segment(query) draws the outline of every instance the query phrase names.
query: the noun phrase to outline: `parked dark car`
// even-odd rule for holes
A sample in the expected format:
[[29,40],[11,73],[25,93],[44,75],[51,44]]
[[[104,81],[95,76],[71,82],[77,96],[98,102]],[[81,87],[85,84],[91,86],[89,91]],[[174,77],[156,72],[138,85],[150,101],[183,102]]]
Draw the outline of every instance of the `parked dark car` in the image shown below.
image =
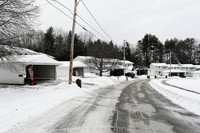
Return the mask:
[[125,72],[125,76],[133,78],[135,77],[135,74],[132,72],[127,72],[126,74]]

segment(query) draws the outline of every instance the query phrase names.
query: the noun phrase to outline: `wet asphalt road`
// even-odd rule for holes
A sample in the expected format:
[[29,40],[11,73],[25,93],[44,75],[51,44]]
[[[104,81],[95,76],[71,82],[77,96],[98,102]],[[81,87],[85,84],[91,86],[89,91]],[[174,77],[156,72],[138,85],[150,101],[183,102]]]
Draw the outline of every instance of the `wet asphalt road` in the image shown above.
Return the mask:
[[145,81],[140,81],[132,84],[125,88],[121,94],[119,101],[117,105],[112,124],[115,128],[111,128],[113,132],[122,133],[200,133],[200,117],[174,104],[170,101],[161,95],[148,85],[149,80],[143,80]]

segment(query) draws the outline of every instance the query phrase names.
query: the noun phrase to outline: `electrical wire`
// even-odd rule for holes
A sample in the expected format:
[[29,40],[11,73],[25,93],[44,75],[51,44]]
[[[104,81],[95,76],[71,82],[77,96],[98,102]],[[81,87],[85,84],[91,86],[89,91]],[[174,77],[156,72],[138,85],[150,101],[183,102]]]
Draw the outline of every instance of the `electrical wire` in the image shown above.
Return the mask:
[[[55,8],[66,16],[73,21],[73,18],[72,18],[60,9],[47,0],[46,1]],[[86,31],[93,35],[94,37],[99,38],[97,36],[88,30],[80,24],[79,23],[75,21],[75,23],[85,30]]]
[[83,0],[79,0],[77,3],[77,6],[81,1]]
[[[77,14],[76,13],[77,17],[78,17],[86,24],[96,32],[102,37],[106,40],[108,41],[108,38],[107,40],[105,36],[104,36],[99,32],[92,26],[87,22],[80,16]],[[65,8],[73,15],[73,13],[69,8],[58,1],[57,0],[53,0]],[[82,0],[78,1],[80,2]]]
[[108,37],[109,39],[110,37],[111,42],[113,40],[106,32],[98,22],[96,18],[94,16],[86,5],[83,1],[84,0],[79,1],[82,3],[92,17],[97,24]]

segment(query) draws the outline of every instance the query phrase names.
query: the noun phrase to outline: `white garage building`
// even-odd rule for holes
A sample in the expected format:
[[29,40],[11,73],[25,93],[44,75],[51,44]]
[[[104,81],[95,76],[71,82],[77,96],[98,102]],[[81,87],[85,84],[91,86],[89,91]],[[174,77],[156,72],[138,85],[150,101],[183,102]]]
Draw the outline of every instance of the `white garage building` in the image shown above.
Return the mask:
[[29,79],[30,78],[28,70],[33,64],[34,79],[35,78],[36,80],[41,79],[56,79],[57,75],[56,68],[56,66],[60,65],[60,63],[52,58],[53,57],[43,54],[40,54],[36,55],[17,55],[10,57],[13,59],[8,61],[6,58],[4,61],[0,61],[0,83],[7,84],[25,84],[25,79]]

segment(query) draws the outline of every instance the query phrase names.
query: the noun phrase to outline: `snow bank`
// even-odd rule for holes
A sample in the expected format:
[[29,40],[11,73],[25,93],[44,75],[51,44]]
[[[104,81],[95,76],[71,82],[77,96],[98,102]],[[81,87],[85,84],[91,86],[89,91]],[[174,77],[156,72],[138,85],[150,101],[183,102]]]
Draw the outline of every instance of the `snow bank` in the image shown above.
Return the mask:
[[199,84],[200,86],[199,82],[200,84],[200,79],[198,78],[186,78],[188,79],[184,78],[186,79],[182,78],[184,79],[173,79],[166,81],[169,85],[170,84],[180,87],[190,90],[200,93],[200,87]]
[[[190,92],[173,87],[162,84],[161,82],[166,79],[153,79],[150,81],[150,85],[160,93],[164,96],[166,97],[173,102],[190,111],[198,115],[200,115],[200,109],[199,111],[200,105],[200,95],[195,93]],[[200,79],[189,79],[178,78],[174,79],[168,79],[167,78],[167,83],[180,87],[190,90],[194,91],[199,92],[199,90],[198,88]]]
[[1,88],[0,91],[0,121],[0,132],[3,132],[10,128],[14,128],[22,124],[26,121],[30,119],[33,119],[39,116],[46,111],[67,100],[73,97],[78,95],[82,95],[84,93],[75,85],[70,86],[65,82],[62,83],[54,87],[46,87],[42,89],[40,88],[24,89],[16,88],[18,89],[8,88]]

